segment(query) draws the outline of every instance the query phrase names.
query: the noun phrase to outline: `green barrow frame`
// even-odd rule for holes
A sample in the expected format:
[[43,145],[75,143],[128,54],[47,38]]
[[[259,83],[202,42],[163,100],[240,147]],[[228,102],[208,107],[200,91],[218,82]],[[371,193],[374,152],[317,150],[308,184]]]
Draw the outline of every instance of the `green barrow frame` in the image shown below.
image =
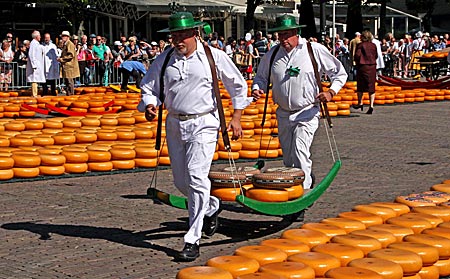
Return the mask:
[[[329,187],[339,171],[342,163],[339,159],[334,164],[329,172],[319,184],[300,198],[291,201],[283,202],[262,202],[240,195],[236,196],[236,201],[240,204],[252,211],[265,215],[276,216],[290,216],[301,212],[313,204]],[[155,188],[148,188],[147,193],[150,198],[179,209],[187,209],[187,198],[166,193]]]

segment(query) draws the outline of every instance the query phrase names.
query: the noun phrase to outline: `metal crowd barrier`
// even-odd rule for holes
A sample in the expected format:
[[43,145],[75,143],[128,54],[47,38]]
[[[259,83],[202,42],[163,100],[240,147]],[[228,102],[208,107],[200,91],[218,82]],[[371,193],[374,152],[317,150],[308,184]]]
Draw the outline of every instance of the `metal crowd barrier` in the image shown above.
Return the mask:
[[[0,91],[13,90],[18,90],[31,88],[31,83],[26,82],[26,65],[20,65],[16,62],[8,63],[4,62],[0,62]],[[93,67],[88,67],[82,78],[81,76],[83,73],[80,72],[80,77],[75,79],[75,86],[89,86],[87,85],[99,86],[113,84],[121,84],[121,75],[118,67],[114,67],[111,61],[106,68],[108,70],[106,75],[108,79],[99,76],[99,64],[95,63]],[[64,84],[64,79],[60,78],[56,80],[57,89],[60,89]]]

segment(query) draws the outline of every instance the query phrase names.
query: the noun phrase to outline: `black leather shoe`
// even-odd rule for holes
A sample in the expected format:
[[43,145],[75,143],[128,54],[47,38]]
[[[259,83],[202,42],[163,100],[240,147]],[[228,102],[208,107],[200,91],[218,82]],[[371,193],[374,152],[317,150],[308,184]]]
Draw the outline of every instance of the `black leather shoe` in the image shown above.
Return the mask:
[[193,261],[200,256],[199,247],[199,246],[200,245],[196,244],[185,243],[185,245],[182,251],[178,253],[177,257],[175,258],[179,261],[184,261],[188,262]]
[[366,113],[367,114],[372,114],[373,112],[373,107],[370,107]]
[[207,217],[205,214],[203,222],[203,227],[202,231],[204,232],[206,236],[213,236],[217,230],[219,226],[219,221],[218,217],[220,213],[222,210],[222,202],[219,198],[219,207],[217,211],[211,216]]

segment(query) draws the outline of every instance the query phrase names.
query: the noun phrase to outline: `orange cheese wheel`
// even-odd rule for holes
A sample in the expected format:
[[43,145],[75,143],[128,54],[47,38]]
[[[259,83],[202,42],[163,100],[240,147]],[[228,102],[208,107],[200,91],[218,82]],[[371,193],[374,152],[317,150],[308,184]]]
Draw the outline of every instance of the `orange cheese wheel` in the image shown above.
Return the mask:
[[88,165],[88,170],[91,171],[100,172],[111,171],[113,168],[113,163],[109,161],[105,162],[107,161],[100,162],[96,161],[97,162],[89,162]]
[[421,218],[426,220],[429,222],[430,222],[433,227],[437,227],[439,224],[444,222],[442,218],[429,214],[423,213],[412,212],[408,213],[401,216],[403,217]]
[[314,252],[302,252],[304,253],[299,253],[289,256],[287,260],[291,262],[300,262],[305,264],[313,268],[316,277],[323,277],[327,271],[333,268],[341,267],[341,261],[337,258],[331,255],[322,253]]
[[156,158],[158,155],[158,150],[157,150],[152,147],[140,147],[136,146],[135,148],[136,158]]
[[66,157],[64,155],[60,154],[40,154],[41,161],[41,165],[46,166],[59,166],[63,165],[66,161]]
[[347,233],[345,230],[337,226],[329,224],[323,223],[304,223],[301,228],[304,229],[308,229],[318,231],[323,233],[329,237],[330,238],[337,235],[343,235]]
[[433,185],[430,189],[434,191],[438,191],[443,192],[450,193],[450,184],[448,183],[442,183],[444,184],[439,184]]
[[79,119],[67,118],[66,120],[62,121],[63,127],[74,128],[78,128],[82,126],[82,124]]
[[401,242],[397,243],[389,244],[388,248],[396,249],[405,250],[413,252],[417,254],[422,258],[422,262],[423,266],[429,266],[434,264],[435,262],[439,260],[439,253],[438,249],[432,246],[426,244],[410,242]]
[[240,142],[242,146],[242,150],[249,151],[259,151],[260,147],[260,145],[259,141],[249,140],[241,140]]
[[25,128],[27,130],[40,130],[44,128],[43,122],[41,121],[31,120],[29,120],[24,122]]
[[424,234],[428,234],[435,235],[443,237],[448,238],[450,239],[450,228],[442,227],[435,227],[437,228],[430,229],[426,229],[423,231],[421,232]]
[[344,235],[338,235],[333,237],[330,241],[333,243],[338,243],[347,245],[358,248],[359,249],[364,252],[365,257],[369,252],[370,252],[374,250],[380,249],[382,248],[382,244],[377,239],[367,236],[357,235],[348,234]]
[[170,165],[170,157],[166,156],[161,156],[160,158],[159,156],[159,161],[157,162],[161,165]]
[[420,271],[422,267],[422,259],[420,256],[413,252],[405,250],[387,248],[385,249],[381,249],[373,251],[368,254],[368,258],[378,258],[388,260],[397,263],[401,266],[403,270],[404,276],[408,276],[413,275]]
[[[410,212],[410,208],[407,205],[399,203],[391,202],[376,202],[369,204],[372,205],[376,206],[387,207],[393,209],[397,214],[397,216]],[[394,217],[393,215],[392,217]]]
[[65,173],[65,167],[62,165],[58,166],[39,166],[40,174],[41,175],[53,175],[51,176],[61,175]]
[[24,123],[23,122],[15,121],[11,121],[9,122],[4,124],[3,126],[4,126],[6,131],[24,131],[25,129],[26,128]]
[[231,159],[235,160],[239,159],[239,152],[234,152],[222,151],[218,151],[219,159],[226,160]]
[[131,160],[113,160],[111,161],[113,165],[113,169],[120,169],[118,170],[127,169],[133,169],[135,166],[135,162],[132,158]]
[[397,263],[388,260],[376,258],[363,258],[361,259],[356,259],[352,261],[347,265],[350,267],[354,267],[367,269],[375,272],[380,275],[384,279],[403,279],[403,270],[401,266]]
[[413,234],[415,235],[411,235],[405,236],[404,241],[409,242],[413,242],[425,244],[430,245],[437,248],[439,253],[439,259],[442,260],[449,259],[450,257],[450,239],[448,238],[443,237],[435,235],[427,234]]
[[398,215],[397,214],[393,209],[381,206],[369,205],[357,205],[353,207],[353,210],[358,211],[360,211],[373,214],[380,216],[383,220],[384,221],[392,217],[396,217]]
[[155,158],[136,158],[134,159],[135,163],[135,167],[146,168],[152,168],[157,166],[157,159]]
[[289,197],[289,196],[288,192],[284,190],[268,189],[256,188],[252,188],[246,192],[246,196],[252,199],[260,201],[269,202],[283,202],[288,201]]
[[10,169],[0,169],[0,180],[8,180],[13,178],[14,176],[14,172],[12,168]]
[[420,279],[438,279],[439,277],[439,268],[436,266],[425,266],[419,271],[418,275],[420,276]]
[[74,134],[73,133],[69,133],[63,132],[55,134],[52,136],[56,145],[68,145],[76,143],[76,138]]
[[359,230],[366,229],[366,227],[363,223],[359,221],[346,218],[336,217],[338,218],[327,218],[322,220],[321,222],[324,223],[334,225],[339,227],[343,229],[348,233],[355,230]]
[[242,275],[235,278],[237,279],[285,279],[286,277],[278,275],[268,273],[264,273],[256,272],[257,273],[253,273]]
[[288,256],[299,253],[303,252],[307,252],[310,250],[309,246],[299,241],[291,239],[287,239],[280,238],[276,239],[268,239],[261,242],[260,245],[273,247],[281,250],[287,254]]
[[41,159],[38,155],[20,154],[19,155],[17,152],[12,155],[12,159],[14,160],[14,167],[17,168],[33,168],[38,167],[41,163]]
[[276,150],[272,150],[268,149],[270,150],[260,150],[259,153],[260,157],[265,158],[277,158],[278,156],[278,150],[274,149]]
[[246,159],[258,159],[260,154],[259,151],[260,150],[242,150],[238,151],[239,154],[239,158]]
[[14,159],[8,156],[0,156],[0,170],[5,170],[13,168],[15,162]]
[[255,135],[270,135],[272,133],[272,129],[270,128],[255,128],[254,131]]
[[302,196],[304,192],[303,186],[302,185],[298,185],[296,186],[288,187],[283,189],[288,192],[288,200],[291,200],[296,199]]
[[364,252],[359,249],[355,247],[343,244],[337,243],[327,243],[325,244],[320,244],[312,248],[311,251],[323,253],[331,255],[339,259],[341,263],[341,266],[346,266],[351,261],[355,259],[362,258],[364,257]]
[[193,266],[195,267],[190,267],[184,268],[179,271],[176,276],[176,279],[229,279],[233,279],[233,277],[231,273],[227,271],[220,268],[207,266]]
[[283,232],[281,237],[283,238],[296,240],[306,244],[311,248],[317,245],[326,243],[329,241],[330,237],[321,232],[309,229],[291,229]]
[[65,169],[66,174],[67,173],[84,173],[88,170],[88,166],[87,163],[66,163],[63,165]]
[[106,118],[104,115],[103,117],[99,119],[101,127],[102,126],[114,126],[118,125],[118,120],[115,118]]
[[13,170],[15,179],[16,178],[31,178],[39,176],[40,170],[39,172],[39,167],[24,167],[26,168],[18,167],[14,167]]
[[441,277],[445,276],[449,276],[450,274],[450,259],[446,260],[439,260],[433,265],[439,268],[439,274]]
[[150,129],[146,129],[136,128],[132,130],[135,134],[135,138],[138,139],[150,139],[154,137],[153,133]]
[[117,140],[118,137],[116,132],[112,130],[100,130],[96,132],[97,136],[97,139],[100,141],[112,141]]
[[307,265],[303,263],[299,262],[277,262],[275,263],[271,263],[261,266],[259,270],[262,273],[266,273],[278,275],[283,276],[290,279],[298,278],[313,279],[315,278],[315,273],[313,269]]
[[339,213],[338,217],[345,218],[359,221],[361,222],[367,227],[374,225],[383,224],[383,220],[380,216],[370,213],[358,211],[352,211],[348,212],[343,212]]
[[439,224],[438,227],[449,228],[450,228],[450,222],[446,222]]
[[240,256],[251,258],[257,260],[261,267],[262,266],[270,263],[279,262],[284,262],[287,258],[287,254],[279,249],[267,246],[255,245],[250,246],[243,246],[236,249],[234,254]]
[[97,141],[97,135],[98,134],[94,133],[79,132],[75,134],[77,144],[78,143],[92,143],[96,141]]
[[426,200],[429,200],[436,204],[437,204],[449,201],[448,197],[439,196],[439,195],[430,194],[431,193],[438,192],[436,191],[431,191],[427,194],[423,193],[417,194],[410,194],[409,197],[413,197],[422,198]]
[[419,233],[425,229],[430,228],[434,227],[433,226],[428,220],[422,218],[418,218],[411,216],[402,216],[404,215],[396,217],[390,218],[385,222],[388,224],[392,224],[404,227],[411,228],[416,234]]
[[132,117],[121,116],[117,118],[118,122],[118,125],[131,125],[135,124],[135,119],[136,118]]
[[386,231],[391,233],[396,237],[398,242],[401,242],[406,235],[410,235],[415,233],[414,232],[411,228],[397,225],[389,224],[381,224],[383,225],[378,225],[372,226],[367,229],[371,230],[373,229],[377,230]]
[[129,131],[123,130],[118,129],[117,131],[116,129],[117,139],[118,140],[134,140],[135,138],[135,133],[133,131]]
[[108,151],[111,153],[111,159],[114,160],[131,160],[135,158],[136,156],[136,151],[132,149],[118,148],[112,148]]
[[88,162],[89,158],[89,157],[88,153],[78,149],[73,151],[66,150],[68,151],[64,150],[60,153],[66,157],[66,162],[69,163],[84,163]]
[[382,248],[386,248],[388,245],[397,241],[397,239],[395,235],[389,232],[376,229],[368,229],[364,230],[361,230],[353,231],[349,234],[355,235],[366,236],[371,237],[376,239],[381,243],[382,247]]
[[10,142],[10,146],[13,147],[29,146],[33,146],[34,143],[32,138],[24,137],[20,137],[19,135],[15,137],[11,137],[9,140]]
[[212,195],[219,198],[223,201],[235,201],[237,195],[240,195],[241,191],[239,187],[234,188],[228,187],[212,187],[211,190],[211,195]]
[[231,255],[227,255],[225,256],[220,256],[209,259],[206,263],[207,266],[216,267],[227,271],[231,273],[234,279],[238,276],[257,272],[260,266],[257,260],[250,258],[241,256]]
[[[230,147],[232,152],[237,152],[241,150],[242,149],[242,145],[241,142],[237,141],[230,141]],[[217,143],[220,151],[228,151],[225,148],[224,143],[222,139],[219,139]]]
[[45,128],[54,129],[62,129],[64,126],[62,122],[54,121],[52,121],[48,120],[43,123],[43,124]]
[[34,147],[35,146],[46,146],[53,145],[54,143],[54,139],[49,135],[39,135],[41,136],[36,136],[32,138]]
[[89,157],[89,162],[107,162],[111,160],[111,154],[109,151],[93,150],[89,150],[88,148],[87,153]]

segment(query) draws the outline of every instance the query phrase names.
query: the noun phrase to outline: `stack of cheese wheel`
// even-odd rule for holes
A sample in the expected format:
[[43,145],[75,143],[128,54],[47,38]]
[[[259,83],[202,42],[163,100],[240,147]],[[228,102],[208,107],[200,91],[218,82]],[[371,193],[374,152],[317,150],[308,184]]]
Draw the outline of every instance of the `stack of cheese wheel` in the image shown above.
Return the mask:
[[258,140],[260,144],[260,152],[259,156],[262,158],[276,158],[280,155],[279,148],[280,150],[280,145],[278,137],[273,137],[269,136],[271,137],[265,138],[263,137]]
[[[242,147],[240,151],[239,152],[239,158],[246,159],[258,159],[260,155],[260,142],[252,138],[245,138],[238,141],[240,142]],[[248,121],[249,124],[250,122],[253,127],[253,122]]]
[[113,166],[113,168],[118,170],[129,169],[133,169],[135,166],[136,151],[134,150],[135,146],[134,145],[116,144],[118,145],[113,145],[111,149],[109,151],[111,154],[111,158]]
[[134,159],[136,168],[137,167],[144,168],[151,168],[156,167],[157,163],[157,160],[158,152],[154,147],[154,143],[145,143],[141,142],[141,143],[137,142],[139,143],[135,143],[135,147],[134,149],[136,153],[136,155]]
[[111,171],[113,168],[113,164],[111,161],[111,153],[108,151],[112,148],[111,147],[107,145],[103,145],[95,144],[96,145],[91,145],[87,147],[87,153],[89,157],[88,166],[88,170],[91,171]]
[[224,201],[235,201],[236,196],[241,195],[243,185],[248,184],[249,179],[247,178],[247,174],[249,174],[253,171],[260,171],[254,168],[250,168],[254,170],[247,170],[243,169],[238,169],[238,171],[222,171],[210,171],[209,176],[208,176],[211,181],[211,195],[215,196],[219,198]]
[[9,152],[1,152],[0,155],[0,180],[8,180],[13,178],[14,176],[13,168],[14,166],[14,159],[10,156],[13,155]]
[[66,146],[68,147],[63,147],[62,150],[61,154],[66,157],[66,162],[64,165],[66,174],[67,173],[72,174],[77,174],[84,173],[88,170],[88,166],[87,162],[89,161],[89,156],[87,152],[86,153],[86,148],[80,147],[76,147]]
[[241,142],[237,141],[230,141],[230,146],[231,150],[229,151],[226,149],[222,138],[220,138],[217,143],[218,145],[218,149],[217,154],[218,152],[218,158],[223,160],[227,160],[231,159],[235,160],[239,159],[239,151],[241,151],[242,147],[242,146]]
[[304,180],[304,173],[301,169],[281,167],[282,168],[273,168],[267,169],[265,173],[262,173],[253,175],[252,182],[254,187],[248,190],[245,194],[248,197],[257,200],[267,202],[283,202],[299,198],[303,195],[303,188],[302,183]]
[[60,153],[63,151],[60,149],[51,149],[43,148],[38,150],[39,155],[41,160],[41,163],[39,167],[40,173],[42,175],[61,175],[65,173],[65,168],[64,164],[66,163],[66,157]]
[[12,158],[14,161],[14,165],[13,170],[15,178],[28,178],[37,177],[40,172],[39,167],[41,163],[41,159],[38,152],[28,151],[22,151],[18,150],[12,152]]
[[161,139],[162,144],[159,152],[158,164],[161,165],[170,165],[170,158],[169,156],[167,144],[164,144],[165,139]]

